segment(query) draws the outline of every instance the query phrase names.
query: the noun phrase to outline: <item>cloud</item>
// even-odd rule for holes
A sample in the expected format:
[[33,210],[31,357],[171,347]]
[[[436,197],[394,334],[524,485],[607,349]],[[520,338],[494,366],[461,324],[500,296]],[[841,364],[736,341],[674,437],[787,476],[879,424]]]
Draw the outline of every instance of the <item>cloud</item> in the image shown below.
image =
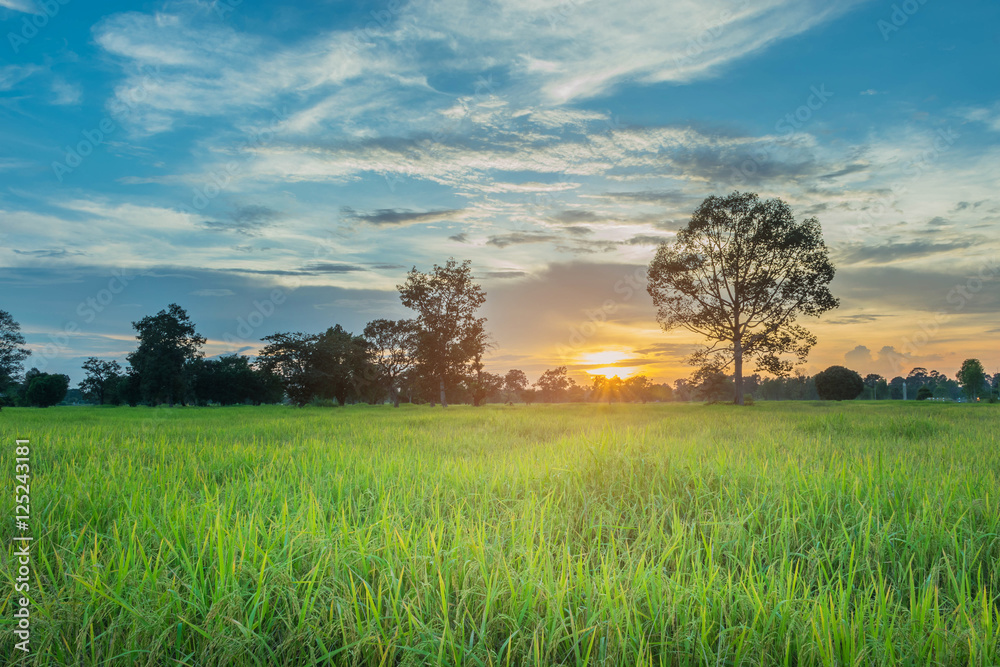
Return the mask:
[[398,226],[414,224],[422,224],[454,219],[463,213],[464,209],[447,209],[419,212],[406,209],[380,209],[367,213],[359,213],[350,208],[347,207],[340,209],[345,218],[354,223],[365,223],[380,226]]
[[904,368],[914,363],[911,355],[898,352],[894,346],[883,346],[875,356],[868,347],[863,345],[859,345],[844,355],[846,366],[864,375],[874,372],[888,379],[905,373]]
[[7,65],[0,67],[0,91],[5,91],[10,90],[22,81],[41,69],[38,66],[28,65],[21,66],[17,65]]
[[505,248],[514,245],[518,245],[540,243],[559,240],[559,236],[541,233],[516,232],[507,234],[490,236],[486,244],[501,248]]
[[649,235],[638,235],[632,237],[626,242],[630,245],[651,246],[657,246],[665,242],[673,240],[673,237]]
[[895,261],[924,258],[934,255],[953,252],[959,250],[965,250],[975,245],[978,241],[970,239],[965,241],[943,242],[915,241],[903,243],[891,243],[883,245],[871,246],[857,244],[840,249],[840,264],[862,264],[869,263],[884,264]]
[[83,252],[75,251],[71,251],[63,248],[57,249],[48,249],[28,251],[13,249],[13,253],[38,258],[63,258],[83,255]]
[[37,6],[29,0],[0,0],[0,6],[5,8],[24,13],[40,14],[41,13],[38,6]]
[[201,224],[213,229],[236,232],[244,235],[251,236],[256,234],[262,229],[281,217],[280,212],[263,205],[245,205],[238,206],[229,214],[228,219],[219,221],[205,221]]
[[211,297],[223,297],[234,296],[235,292],[229,289],[200,289],[189,293],[194,296]]
[[552,217],[554,221],[565,224],[571,224],[583,222],[599,222],[602,218],[593,212],[585,210],[566,210],[558,213]]
[[82,88],[79,84],[69,83],[61,79],[57,78],[52,82],[52,91],[54,95],[53,104],[64,106],[76,105],[81,102],[83,93]]
[[[216,22],[209,6],[178,5],[154,14],[127,12],[107,17],[92,29],[96,43],[121,62],[127,74],[115,96],[120,100],[142,100],[134,121],[150,132],[170,129],[179,115],[206,116],[273,107],[297,99],[298,107],[285,123],[286,131],[307,134],[336,119],[349,129],[361,114],[383,117],[390,126],[401,110],[423,110],[434,104],[425,97],[429,79],[444,72],[457,78],[492,70],[503,71],[511,97],[536,108],[533,123],[561,127],[586,122],[594,113],[551,106],[606,94],[620,83],[687,82],[712,76],[728,65],[784,39],[791,38],[849,11],[862,0],[825,3],[820,0],[773,0],[734,7],[728,0],[644,0],[618,5],[591,0],[502,0],[483,7],[458,0],[415,0],[404,5],[379,26],[364,18],[354,29],[325,30],[291,44],[284,44]],[[480,75],[481,83],[470,85],[471,97],[486,97],[497,86]],[[153,82],[141,70],[157,67]]]

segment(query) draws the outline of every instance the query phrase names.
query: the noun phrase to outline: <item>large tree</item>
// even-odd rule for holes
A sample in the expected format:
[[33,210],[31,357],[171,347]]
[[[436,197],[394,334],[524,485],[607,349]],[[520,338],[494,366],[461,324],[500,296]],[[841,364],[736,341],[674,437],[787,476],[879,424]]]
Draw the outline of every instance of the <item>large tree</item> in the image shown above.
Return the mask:
[[371,364],[370,344],[362,337],[353,335],[338,324],[321,334],[279,333],[263,338],[268,344],[259,352],[258,362],[260,367],[279,376],[290,400],[301,406],[316,398],[325,399],[335,399],[342,405],[359,396],[365,384],[375,379]]
[[986,375],[982,363],[977,359],[972,358],[964,361],[957,375],[957,379],[962,387],[964,393],[969,400],[975,401],[986,386]]
[[286,393],[291,401],[300,406],[305,405],[319,393],[319,375],[312,365],[313,347],[316,339],[316,335],[296,333],[278,333],[262,338],[268,344],[259,352],[258,361],[261,367],[281,378]]
[[4,392],[8,384],[17,380],[23,371],[23,363],[32,352],[25,347],[25,340],[20,331],[20,326],[7,311],[0,310],[0,395]]
[[394,407],[400,407],[400,383],[405,374],[412,369],[414,363],[417,338],[417,326],[413,320],[398,320],[376,319],[366,325],[363,335],[370,345],[372,359],[378,374],[378,381],[391,397]]
[[743,360],[752,358],[758,370],[785,377],[794,365],[785,355],[791,354],[801,363],[817,340],[813,334],[795,322],[800,315],[817,316],[840,305],[827,288],[835,273],[816,218],[796,222],[788,205],[777,199],[761,201],[755,193],[736,193],[723,197],[710,197],[701,204],[686,227],[679,231],[674,242],[661,244],[649,268],[647,288],[657,309],[657,318],[665,330],[684,329],[709,339],[710,343],[690,357],[691,364],[719,372],[733,367],[736,403],[743,404]]
[[398,286],[403,305],[417,312],[417,358],[421,373],[434,380],[438,387],[442,406],[447,407],[446,387],[452,386],[468,374],[470,365],[481,356],[486,344],[485,325],[486,319],[477,316],[478,309],[485,303],[486,293],[473,280],[470,260],[459,263],[452,258],[443,266],[434,265],[432,272],[423,273],[414,268],[410,271],[404,284]]
[[139,377],[139,389],[142,399],[151,404],[184,402],[186,393],[185,368],[187,363],[201,356],[199,349],[207,340],[196,332],[195,326],[184,309],[176,304],[170,304],[167,309],[133,323],[138,341],[138,348],[127,357],[134,373]]
[[81,365],[86,374],[85,379],[79,384],[79,388],[85,398],[102,405],[108,402],[114,402],[114,398],[121,375],[122,369],[121,365],[115,360],[107,361],[94,357],[90,357]]

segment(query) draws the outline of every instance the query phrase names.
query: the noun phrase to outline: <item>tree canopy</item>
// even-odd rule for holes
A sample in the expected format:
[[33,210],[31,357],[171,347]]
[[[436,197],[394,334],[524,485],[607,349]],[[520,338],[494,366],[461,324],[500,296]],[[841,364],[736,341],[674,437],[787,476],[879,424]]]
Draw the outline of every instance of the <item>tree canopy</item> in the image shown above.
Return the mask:
[[16,380],[23,372],[23,362],[30,356],[31,351],[25,347],[26,342],[20,331],[20,326],[7,311],[0,310],[0,393],[2,393],[8,384]]
[[405,283],[398,286],[402,305],[417,311],[416,360],[426,378],[433,378],[437,382],[442,406],[447,406],[446,388],[455,384],[472,370],[470,366],[484,352],[488,337],[485,330],[486,319],[477,315],[478,309],[485,303],[486,293],[473,279],[470,261],[458,262],[451,257],[444,266],[435,265],[430,273],[422,273],[414,267],[408,274]]
[[709,197],[701,204],[686,227],[679,231],[674,242],[661,244],[649,267],[647,289],[657,309],[657,319],[665,330],[682,328],[712,341],[689,358],[692,364],[716,371],[734,367],[736,403],[743,404],[743,358],[754,360],[757,370],[784,377],[793,369],[793,362],[785,357],[789,354],[802,363],[817,340],[807,329],[795,323],[800,315],[817,316],[840,305],[827,288],[835,273],[818,221],[814,217],[797,223],[788,205],[778,199],[761,201],[756,194],[736,192],[726,197]]

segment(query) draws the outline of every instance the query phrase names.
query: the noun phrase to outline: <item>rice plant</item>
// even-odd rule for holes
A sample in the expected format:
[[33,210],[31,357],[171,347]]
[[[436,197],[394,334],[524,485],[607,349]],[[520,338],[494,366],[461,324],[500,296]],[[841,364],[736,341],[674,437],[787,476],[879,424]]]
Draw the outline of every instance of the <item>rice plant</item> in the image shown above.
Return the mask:
[[[429,408],[79,408],[4,410],[0,422],[0,468],[13,491],[15,437],[32,440],[32,651],[23,664],[56,665],[900,665],[994,665],[1000,663],[1000,538],[998,413],[989,405],[886,403],[715,405],[556,405]],[[0,530],[7,557],[0,566],[0,655],[17,659],[11,610],[15,600],[12,507]]]

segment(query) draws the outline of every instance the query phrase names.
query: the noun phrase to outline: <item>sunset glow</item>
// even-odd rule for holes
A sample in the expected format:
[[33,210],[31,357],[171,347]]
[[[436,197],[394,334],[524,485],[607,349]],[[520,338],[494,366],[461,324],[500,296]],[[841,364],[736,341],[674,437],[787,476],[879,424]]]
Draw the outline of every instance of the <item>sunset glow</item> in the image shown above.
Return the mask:
[[[616,366],[615,364],[631,359],[635,359],[636,355],[632,351],[616,350],[604,350],[601,351],[583,354],[578,361],[578,365],[583,368],[588,375],[593,376],[618,377],[623,379],[639,373],[643,369],[639,366]],[[601,365],[594,368],[586,368],[592,365]]]

